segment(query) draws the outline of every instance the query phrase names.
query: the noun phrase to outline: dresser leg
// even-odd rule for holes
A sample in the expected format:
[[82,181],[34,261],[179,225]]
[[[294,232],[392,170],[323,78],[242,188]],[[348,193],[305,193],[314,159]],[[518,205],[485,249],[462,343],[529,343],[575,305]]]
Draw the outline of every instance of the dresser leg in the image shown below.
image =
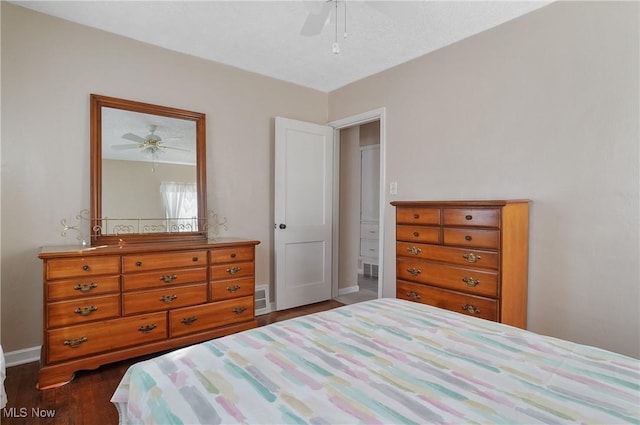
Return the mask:
[[35,387],[39,390],[46,390],[60,387],[72,381],[75,377],[75,372],[66,370],[53,370],[46,367],[40,369],[39,376],[39,380]]

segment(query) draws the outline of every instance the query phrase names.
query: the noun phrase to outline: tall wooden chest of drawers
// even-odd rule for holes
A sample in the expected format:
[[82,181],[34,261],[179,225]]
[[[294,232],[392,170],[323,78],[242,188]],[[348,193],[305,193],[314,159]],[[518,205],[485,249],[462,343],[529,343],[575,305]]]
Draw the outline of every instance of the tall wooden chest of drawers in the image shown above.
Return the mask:
[[39,256],[43,261],[44,289],[44,328],[38,389],[52,388],[68,382],[77,370],[96,368],[103,364],[190,344],[256,327],[254,303],[255,277],[255,246],[259,241],[225,239],[214,242],[190,243],[140,244],[82,249],[75,247],[44,247]]
[[488,201],[398,201],[390,203],[396,207],[396,297],[419,302],[478,317],[526,329],[527,309],[528,248],[528,232],[529,200],[494,200]]

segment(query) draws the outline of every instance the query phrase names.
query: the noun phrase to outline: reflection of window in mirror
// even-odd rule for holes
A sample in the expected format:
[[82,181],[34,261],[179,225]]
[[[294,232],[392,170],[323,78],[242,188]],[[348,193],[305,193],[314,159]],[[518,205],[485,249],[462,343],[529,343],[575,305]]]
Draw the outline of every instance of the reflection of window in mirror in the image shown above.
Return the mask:
[[169,223],[170,231],[184,231],[188,232],[197,230],[197,215],[198,211],[197,204],[197,188],[195,183],[165,182],[161,182],[160,189],[162,195],[165,211],[165,216]]

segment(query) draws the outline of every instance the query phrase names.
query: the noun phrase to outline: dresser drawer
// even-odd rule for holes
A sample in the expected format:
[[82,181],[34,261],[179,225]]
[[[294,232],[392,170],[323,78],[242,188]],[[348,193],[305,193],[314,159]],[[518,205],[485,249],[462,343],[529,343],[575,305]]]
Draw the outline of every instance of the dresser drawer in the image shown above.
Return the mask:
[[254,247],[252,246],[250,247],[239,247],[219,249],[215,249],[210,252],[212,264],[223,264],[233,262],[253,261],[254,257]]
[[196,266],[206,267],[207,263],[207,251],[179,251],[175,252],[125,255],[122,260],[123,264],[123,273],[139,272],[151,270],[169,269]]
[[367,257],[373,257],[377,258],[379,250],[378,249],[379,242],[377,240],[365,239],[360,239],[360,256]]
[[166,288],[136,292],[131,292],[123,294],[123,315],[130,315],[139,313],[172,309],[192,305],[205,303],[207,300],[207,286],[205,282],[204,284]]
[[379,225],[377,224],[369,224],[363,223],[360,227],[360,237],[365,239],[369,239],[378,240],[379,238]]
[[193,268],[157,271],[123,275],[123,291],[127,291],[157,287],[171,287],[177,285],[192,283],[206,283],[207,279],[207,270],[205,266],[201,268]]
[[231,300],[217,302],[175,310],[169,311],[170,331],[171,338],[197,332],[221,326],[252,320],[254,319],[254,297],[245,297]]
[[443,224],[446,226],[469,226],[492,227],[500,227],[500,209],[487,209],[465,208],[448,208],[443,210]]
[[432,243],[436,244],[441,242],[441,231],[439,227],[435,227],[398,225],[396,227],[396,238],[403,241],[427,243]]
[[81,298],[110,293],[115,293],[120,291],[120,276],[96,276],[89,279],[81,279],[77,278],[73,279],[48,282],[46,283],[47,299],[49,301],[74,297]]
[[252,295],[255,293],[255,282],[254,278],[245,278],[243,279],[237,279],[225,281],[213,282],[210,284],[211,300],[216,301],[225,299],[236,298]]
[[58,259],[46,261],[45,279],[50,280],[84,276],[109,275],[120,274],[120,256],[94,256],[92,257],[66,259]]
[[500,234],[499,230],[493,230],[454,228],[445,228],[443,232],[443,241],[445,245],[460,246],[467,247],[480,248],[499,249],[500,245]]
[[498,295],[498,273],[493,271],[450,266],[443,264],[417,260],[398,258],[396,275],[398,279],[429,284],[458,291],[479,295],[495,297]]
[[497,270],[499,266],[499,254],[494,251],[490,251],[474,249],[458,248],[436,245],[401,242],[396,242],[396,255],[399,257],[408,257],[431,260],[459,265],[493,269]]
[[396,222],[399,224],[440,225],[440,209],[436,208],[406,207],[398,207],[396,210]]
[[47,332],[47,362],[51,363],[80,357],[96,353],[104,352],[124,347],[143,344],[167,338],[167,323],[166,312],[102,321],[52,330]]
[[452,311],[493,321],[498,321],[498,301],[492,299],[474,296],[424,285],[410,283],[410,282],[397,281],[397,298],[419,302]]
[[75,325],[92,321],[113,318],[120,316],[120,298],[119,294],[110,295],[79,299],[50,303],[47,306],[47,319],[48,327],[52,328],[70,325]]
[[255,266],[253,262],[244,262],[242,263],[238,263],[219,265],[210,267],[210,279],[213,280],[233,279],[249,277],[254,277]]

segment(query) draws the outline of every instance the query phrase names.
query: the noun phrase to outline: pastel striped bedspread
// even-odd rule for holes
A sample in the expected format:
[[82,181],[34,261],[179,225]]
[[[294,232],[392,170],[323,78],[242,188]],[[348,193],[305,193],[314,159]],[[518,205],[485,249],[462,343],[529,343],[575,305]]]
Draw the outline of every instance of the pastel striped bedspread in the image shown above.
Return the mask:
[[175,351],[131,366],[111,399],[119,411],[122,424],[423,424],[530,424],[534,423],[640,424],[640,360],[416,303],[394,299],[380,299],[276,323]]

